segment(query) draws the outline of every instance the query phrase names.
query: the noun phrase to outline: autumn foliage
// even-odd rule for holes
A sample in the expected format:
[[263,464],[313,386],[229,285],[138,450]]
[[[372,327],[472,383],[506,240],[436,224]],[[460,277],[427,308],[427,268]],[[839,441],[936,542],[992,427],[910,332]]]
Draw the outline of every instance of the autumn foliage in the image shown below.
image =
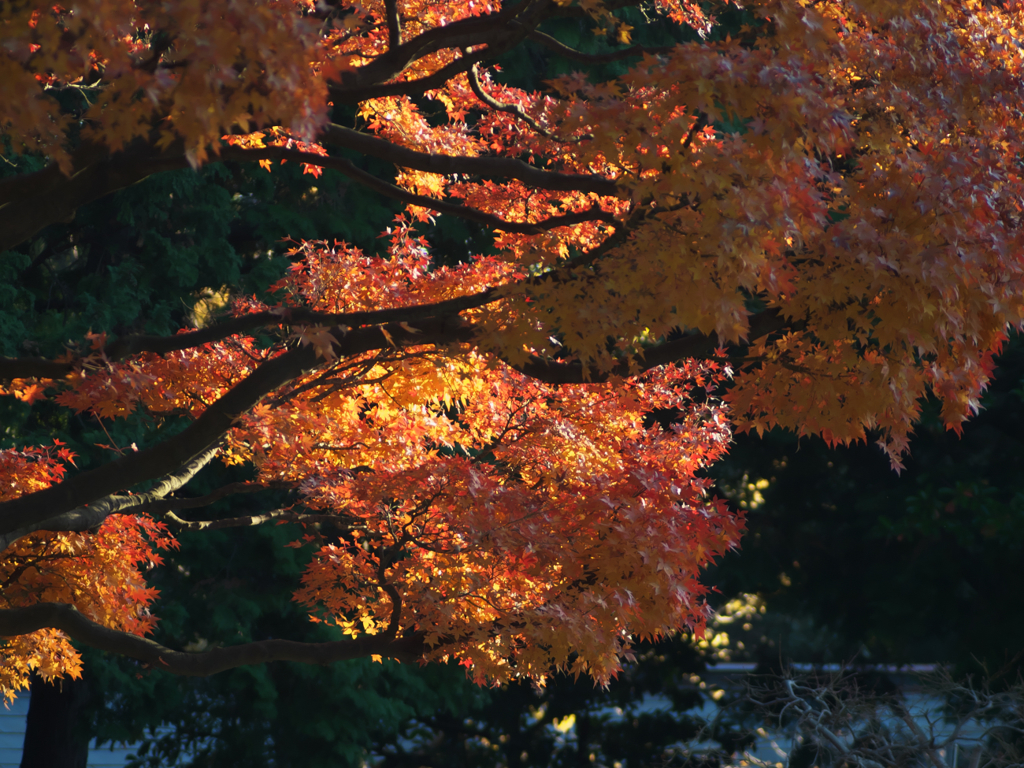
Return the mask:
[[[238,294],[223,318],[172,337],[95,335],[59,357],[0,360],[7,395],[32,403],[44,399],[100,422],[143,414],[155,424],[152,440],[99,467],[63,476],[72,457],[39,447],[1,453],[5,660],[3,690],[19,688],[31,667],[53,674],[78,672],[70,638],[187,675],[276,658],[322,662],[362,655],[459,660],[480,680],[544,677],[557,668],[608,680],[634,641],[704,624],[700,568],[739,542],[743,519],[711,495],[700,470],[724,454],[732,431],[781,426],[843,444],[875,434],[897,466],[924,395],[938,397],[947,426],[956,429],[974,411],[1008,329],[1024,321],[1021,202],[1022,11],[994,2],[756,2],[711,9],[739,19],[728,34],[703,4],[660,0],[637,14],[631,2],[530,0],[509,4],[423,0],[151,4],[89,0],[72,8],[36,3],[3,6],[4,49],[0,59],[0,123],[14,152],[44,156],[48,166],[0,181],[0,242],[11,248],[86,203],[156,172],[211,162],[302,163],[313,179],[326,167],[404,204],[378,257],[345,243],[298,243],[290,272],[264,300]],[[177,536],[276,522],[299,523],[311,558],[294,598],[349,638],[313,647],[276,640],[187,654],[141,638],[154,624],[141,569]],[[441,267],[417,231],[438,215],[461,217],[494,231],[493,254]],[[193,511],[225,494],[291,488],[294,504],[242,518],[199,519]],[[527,48],[574,62],[573,74],[540,74],[536,93],[506,84],[497,61]],[[252,482],[199,499],[178,492],[213,458],[252,467]],[[567,21],[589,29],[585,52],[557,39]],[[375,177],[355,157],[388,161],[395,174]],[[677,43],[645,46],[648,33],[669,30]],[[356,128],[331,121],[348,108]]]

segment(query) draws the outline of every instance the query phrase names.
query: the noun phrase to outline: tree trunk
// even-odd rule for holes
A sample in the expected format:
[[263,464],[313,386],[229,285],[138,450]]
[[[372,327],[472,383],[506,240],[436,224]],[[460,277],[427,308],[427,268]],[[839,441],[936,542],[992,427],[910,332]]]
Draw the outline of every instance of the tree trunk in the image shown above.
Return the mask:
[[26,726],[21,768],[86,768],[88,757],[88,736],[79,723],[81,709],[87,695],[86,684],[83,680],[62,679],[48,683],[37,676],[32,679],[30,703]]

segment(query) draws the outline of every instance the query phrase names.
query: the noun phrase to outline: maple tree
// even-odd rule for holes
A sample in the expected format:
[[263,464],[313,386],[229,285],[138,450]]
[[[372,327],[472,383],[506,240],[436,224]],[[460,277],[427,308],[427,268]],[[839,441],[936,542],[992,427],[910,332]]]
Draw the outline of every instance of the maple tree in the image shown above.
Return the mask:
[[[717,35],[710,9],[684,0],[580,2],[306,2],[147,4],[93,0],[73,8],[36,3],[4,6],[0,123],[27,170],[0,181],[0,248],[16,246],[85,204],[160,171],[218,162],[301,163],[313,179],[326,167],[407,206],[387,232],[387,254],[369,255],[346,243],[299,242],[272,299],[235,294],[228,315],[172,336],[90,334],[56,357],[0,359],[6,395],[107,421],[140,414],[153,428],[143,445],[114,446],[118,459],[63,476],[75,457],[61,446],[4,452],[2,636],[7,636],[0,685],[9,696],[35,668],[48,675],[78,672],[71,639],[175,672],[200,675],[277,658],[320,663],[368,655],[412,660],[459,659],[480,681],[544,677],[557,668],[608,680],[633,641],[704,624],[700,568],[739,542],[743,517],[709,495],[701,470],[724,454],[732,431],[780,426],[842,444],[864,439],[872,428],[897,466],[926,392],[941,399],[944,425],[956,430],[976,407],[1008,328],[1022,323],[1021,9],[992,3],[756,2],[736,37]],[[142,636],[154,625],[143,573],[179,535],[281,522],[302,523],[311,561],[294,596],[319,620],[350,637],[318,645],[269,640],[206,650],[174,651]],[[493,254],[438,267],[418,230],[436,215],[460,217],[495,232]],[[583,70],[556,76],[534,93],[504,82],[497,60],[537,46]],[[243,517],[196,519],[194,511],[230,494],[285,487],[297,494],[289,506]],[[214,457],[252,467],[254,479],[195,498],[177,493]],[[689,42],[657,47],[630,43],[661,24]],[[558,40],[564,21],[590,30],[580,50]],[[371,174],[352,155],[397,165],[394,178]]]

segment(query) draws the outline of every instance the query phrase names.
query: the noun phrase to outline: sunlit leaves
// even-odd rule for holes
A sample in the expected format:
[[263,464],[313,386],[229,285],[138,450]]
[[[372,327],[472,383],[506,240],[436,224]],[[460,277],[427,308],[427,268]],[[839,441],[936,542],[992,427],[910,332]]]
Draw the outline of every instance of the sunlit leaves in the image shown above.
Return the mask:
[[[336,338],[326,328],[302,327],[282,341],[321,345],[323,368],[297,380],[237,419],[223,447],[226,462],[253,462],[258,483],[297,487],[301,508],[336,519],[296,541],[296,547],[314,543],[313,560],[296,595],[318,619],[333,622],[351,634],[424,632],[432,658],[459,658],[480,681],[522,676],[542,678],[558,668],[607,680],[634,639],[661,636],[684,626],[699,632],[706,616],[698,574],[710,560],[738,544],[743,519],[710,496],[700,471],[725,453],[731,432],[720,401],[713,394],[728,371],[716,362],[679,363],[635,379],[557,387],[539,383],[483,354],[457,349],[397,347],[340,359],[327,354]],[[433,268],[424,247],[397,227],[391,258],[368,257],[352,247],[306,244],[293,270],[276,288],[288,302],[330,311],[377,309],[454,298],[481,284],[495,286],[518,277],[506,263],[486,258],[457,268]],[[148,355],[71,377],[56,401],[106,420],[143,408],[154,417],[174,410],[197,414],[275,352],[257,349],[248,338],[236,338],[162,356]],[[119,584],[119,592],[54,592],[43,582],[24,582],[22,600],[72,601],[98,621],[140,632],[152,626],[136,606],[146,606],[154,597],[132,573],[145,558],[157,561],[141,540],[129,544],[130,522],[163,546],[163,535],[146,519],[114,516],[95,536],[122,536],[118,551],[138,551],[136,560],[121,555],[116,564],[101,560],[106,548],[86,535],[40,534],[21,539],[6,553],[14,569],[32,550],[40,564],[74,547],[92,546],[90,558],[58,565],[64,581],[89,576]],[[241,301],[235,311],[242,314],[259,306]],[[506,307],[497,318],[516,314]]]
[[[157,619],[147,610],[158,592],[145,584],[143,571],[162,563],[162,558],[153,548],[165,549],[178,546],[164,526],[143,515],[133,516],[112,515],[96,531],[84,533],[56,533],[42,531],[25,536],[6,549],[0,559],[0,602],[5,609],[49,602],[69,604],[104,626],[136,634],[151,633]],[[17,691],[27,688],[33,671],[49,679],[67,674],[78,678],[81,667],[80,656],[63,633],[49,628],[3,640],[0,646],[0,694],[9,701]],[[66,470],[62,463],[74,457],[60,446],[48,451],[0,451],[0,474],[5,481],[0,492],[7,499],[44,487],[60,478]]]
[[[45,3],[28,3],[4,9],[6,53],[0,60],[3,101],[0,123],[23,143],[15,148],[45,152],[69,171],[71,159],[60,135],[73,120],[62,108],[57,97],[66,94],[78,101],[88,138],[116,150],[156,129],[163,145],[182,138],[193,162],[201,163],[223,135],[236,126],[260,126],[276,120],[301,137],[311,138],[325,119],[326,88],[322,77],[338,71],[319,44],[314,23],[301,16],[302,3],[270,1],[242,4],[228,2],[172,3],[144,6],[129,1],[99,0],[65,9]],[[193,108],[200,101],[208,106],[200,111]]]
[[[544,675],[559,668],[607,679],[634,637],[657,637],[685,624],[699,631],[704,619],[697,573],[709,559],[736,545],[742,524],[738,517],[707,496],[696,472],[724,453],[729,436],[723,420],[713,407],[693,408],[684,395],[698,371],[679,368],[634,382],[555,389],[510,372],[477,372],[481,385],[469,381],[455,414],[441,415],[411,404],[398,411],[370,407],[344,446],[300,459],[304,502],[319,510],[338,510],[345,534],[318,551],[296,597],[352,632],[386,632],[395,603],[386,588],[396,588],[402,599],[400,629],[425,630],[438,658],[456,657],[471,665],[478,680]],[[644,414],[652,408],[686,408],[670,429],[644,424]],[[438,444],[440,450],[421,452],[403,450],[409,443]],[[425,417],[433,425],[428,435],[410,429]],[[377,469],[371,474],[352,469],[370,460]],[[716,377],[713,367],[700,369],[708,384]]]

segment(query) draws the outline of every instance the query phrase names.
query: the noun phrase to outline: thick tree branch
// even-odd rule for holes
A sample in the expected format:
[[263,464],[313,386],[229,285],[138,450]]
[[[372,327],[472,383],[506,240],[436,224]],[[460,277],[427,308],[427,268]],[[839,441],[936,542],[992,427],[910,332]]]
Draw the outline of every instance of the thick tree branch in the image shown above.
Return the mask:
[[127,495],[112,494],[91,503],[47,519],[32,523],[22,528],[0,536],[0,552],[21,537],[38,530],[73,531],[83,531],[98,525],[110,515],[124,512],[154,503],[184,486],[204,467],[209,463],[219,450],[218,446],[204,451],[178,470],[165,476],[149,491],[137,494]]
[[[47,194],[66,181],[68,177],[61,171],[57,163],[53,162],[38,171],[10,177],[0,180],[0,210],[9,204],[25,198]],[[84,142],[70,157],[74,168],[84,168],[106,157],[105,149]]]
[[552,4],[551,0],[527,0],[521,3],[512,4],[495,13],[462,19],[447,25],[430,29],[392,48],[369,64],[342,74],[340,85],[330,89],[335,101],[359,101],[376,96],[395,95],[386,89],[409,84],[387,82],[398,76],[417,60],[436,52],[447,49],[462,49],[488,46],[488,55],[499,55],[517,43],[541,22]]
[[321,665],[378,655],[411,663],[420,660],[427,649],[422,633],[413,633],[403,637],[365,636],[332,642],[310,643],[273,639],[197,652],[175,651],[149,639],[105,627],[89,619],[69,604],[45,603],[22,608],[0,610],[0,636],[16,636],[47,628],[59,629],[79,644],[137,660],[153,668],[184,676],[207,676],[233,668],[273,661],[288,661]]
[[36,378],[51,379],[62,378],[75,370],[76,365],[75,361],[60,361],[37,357],[17,358],[0,357],[0,381],[18,379]]
[[471,67],[487,59],[495,59],[514,47],[520,40],[510,40],[500,47],[489,46],[461,55],[429,75],[411,80],[401,80],[388,83],[372,85],[362,88],[339,89],[333,86],[329,91],[334,101],[340,103],[356,104],[368,99],[392,96],[410,96],[419,95],[426,91],[440,88],[458,75],[467,71]]
[[83,165],[77,165],[69,178],[54,164],[34,173],[10,178],[0,188],[0,198],[4,201],[0,208],[0,252],[13,248],[52,223],[72,219],[77,208],[137,182],[157,172],[188,167],[184,152],[176,145],[159,152],[148,145],[141,145],[108,157],[82,157]]
[[94,502],[106,496],[162,475],[177,471],[208,449],[226,433],[236,418],[257,404],[266,394],[317,365],[315,352],[310,346],[291,350],[262,364],[212,405],[194,422],[179,434],[164,440],[150,448],[129,454],[97,468],[74,476],[49,488],[0,504],[0,534],[6,534]]
[[385,0],[385,12],[389,37],[389,50],[393,50],[399,47],[402,43],[401,36],[401,24],[397,4],[397,0]]
[[[79,474],[46,489],[0,504],[0,535],[10,533],[94,502],[106,496],[164,475],[176,472],[207,450],[229,430],[236,419],[251,409],[270,392],[323,363],[311,345],[291,349],[263,363],[226,393],[183,431],[148,448],[129,454],[95,469]],[[400,323],[351,330],[339,328],[333,330],[336,354],[343,359],[373,350],[406,345],[440,346],[472,340],[473,329],[456,317],[442,317],[418,323],[416,328]]]
[[[74,476],[47,489],[0,504],[0,536],[37,526],[107,497],[160,476],[180,473],[192,462],[198,461],[231,427],[234,421],[274,390],[321,364],[311,346],[291,349],[257,367],[255,371],[233,387],[182,432],[141,451],[127,455],[98,468]],[[414,329],[407,321],[354,329],[335,327],[332,332],[339,358],[352,357],[373,350],[407,345],[424,346],[473,342],[475,329],[455,314],[418,320]],[[606,380],[613,376],[626,376],[681,359],[709,357],[722,342],[714,335],[693,334],[646,350],[638,367],[625,362],[608,372],[586,371],[579,362],[560,362],[536,358],[516,368],[526,375],[553,384]],[[794,326],[776,310],[766,310],[750,317],[749,337],[753,339]],[[483,302],[488,292],[467,299]]]
[[[310,325],[356,327],[389,323],[415,323],[426,320],[454,316],[465,310],[483,307],[502,299],[502,287],[496,287],[465,296],[433,303],[350,313],[327,313],[299,308],[278,309],[223,319],[202,329],[168,336],[159,336],[138,334],[121,337],[107,344],[102,353],[105,361],[116,362],[144,352],[163,354],[193,348],[240,334],[279,327],[283,325],[295,326]],[[22,358],[0,357],[0,381],[33,378],[59,379],[71,373],[81,364],[80,360],[54,360],[36,357]],[[642,209],[636,209],[630,220],[617,223],[616,232],[594,249],[579,254],[559,264],[555,269],[524,281],[529,283],[547,279],[558,279],[557,274],[581,266],[591,264],[627,241],[630,229],[638,220]]]

